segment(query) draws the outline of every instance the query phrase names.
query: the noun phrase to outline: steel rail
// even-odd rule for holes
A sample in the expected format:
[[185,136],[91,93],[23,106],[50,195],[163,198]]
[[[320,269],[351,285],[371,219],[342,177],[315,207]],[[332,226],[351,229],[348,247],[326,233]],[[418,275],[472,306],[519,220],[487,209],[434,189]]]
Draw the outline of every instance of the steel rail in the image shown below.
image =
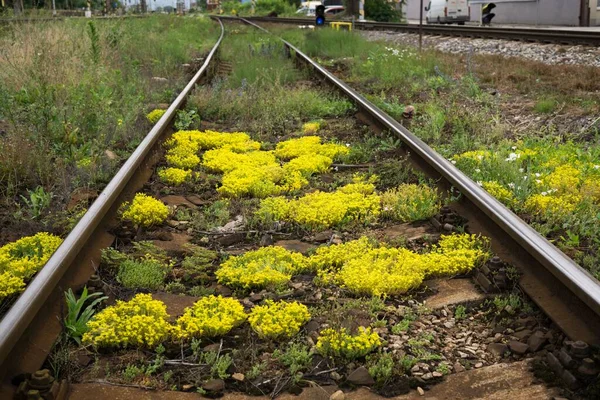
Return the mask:
[[[509,236],[523,249],[532,256],[578,298],[591,309],[595,316],[600,317],[600,283],[588,272],[581,267],[495,198],[482,188],[446,159],[439,154],[398,122],[361,95],[289,42],[281,39],[288,48],[320,74],[349,97],[361,108],[365,110],[385,127],[396,134],[408,148],[422,159],[461,193],[498,226],[505,234]],[[246,19],[241,18],[242,21],[267,32],[264,28]]]
[[[423,33],[430,35],[440,35],[466,37],[500,39],[549,43],[571,43],[591,45],[596,46],[600,45],[600,33],[580,30],[564,30],[540,28],[507,28],[464,26],[423,25]],[[353,26],[358,29],[369,30],[389,30],[410,33],[418,33],[419,26],[398,23],[355,21]],[[314,24],[314,19],[298,18],[258,17],[246,17],[247,21],[304,25]],[[218,16],[224,19],[237,17]]]
[[221,29],[219,38],[200,68],[135,150],[97,198],[42,269],[36,275],[0,322],[0,365],[4,364],[7,358],[38,312],[55,289],[59,281],[67,271],[70,265],[79,254],[94,231],[98,228],[108,212],[130,181],[136,170],[140,168],[154,146],[168,127],[175,116],[176,112],[184,103],[187,97],[205,72],[218,49],[224,36],[224,25],[219,21]]

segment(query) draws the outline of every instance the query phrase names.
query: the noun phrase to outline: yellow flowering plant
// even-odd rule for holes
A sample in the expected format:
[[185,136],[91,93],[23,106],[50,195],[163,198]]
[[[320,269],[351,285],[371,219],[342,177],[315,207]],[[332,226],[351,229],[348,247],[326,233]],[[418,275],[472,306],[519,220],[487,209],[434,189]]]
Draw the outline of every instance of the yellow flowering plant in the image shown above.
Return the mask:
[[179,168],[174,168],[170,168],[158,169],[158,176],[161,181],[166,184],[171,185],[178,186],[182,184],[191,177],[193,171]]
[[310,314],[307,307],[297,302],[287,302],[283,301],[275,302],[271,300],[266,300],[264,305],[254,307],[250,313],[248,319],[251,327],[261,338],[275,340],[283,340],[288,339],[296,335],[300,329],[310,318]]
[[160,201],[148,195],[141,193],[137,193],[130,205],[128,202],[123,204],[124,211],[122,214],[122,219],[125,220],[130,221],[138,226],[147,227],[163,223],[167,218],[169,214],[169,208]]
[[441,200],[436,190],[426,185],[403,184],[395,188],[387,191],[381,194],[382,211],[382,215],[391,219],[403,222],[410,222],[428,219],[436,214],[439,210],[441,206]]
[[0,300],[12,295],[19,293],[24,289],[27,280],[40,270],[60,245],[62,243],[62,239],[45,231],[32,236],[25,237],[0,247]]
[[159,121],[162,116],[166,113],[166,110],[160,109],[155,109],[148,113],[146,117],[150,123],[155,124]]
[[321,127],[321,123],[317,121],[313,121],[315,122],[308,122],[303,124],[302,129],[302,133],[305,135],[312,135],[316,134]]
[[183,339],[196,338],[211,338],[225,335],[234,328],[240,325],[246,320],[247,316],[241,303],[236,299],[219,296],[210,295],[200,299],[191,307],[186,308],[183,315],[177,321],[176,331],[178,337]]
[[317,351],[323,355],[328,357],[343,358],[349,360],[361,358],[377,349],[381,344],[381,340],[378,334],[372,331],[370,327],[359,327],[357,333],[353,335],[344,328],[337,330],[330,328],[326,329],[321,332],[316,345]]
[[287,283],[292,276],[305,270],[307,266],[306,261],[303,255],[299,253],[289,251],[281,247],[275,246],[271,246],[261,248],[257,250],[248,252],[242,255],[229,258],[218,269],[215,274],[219,282],[228,286],[246,289],[256,288],[273,287]]
[[297,199],[287,200],[283,198],[273,198],[263,200],[256,215],[258,219],[266,223],[273,221],[287,221],[294,222],[305,228],[313,230],[324,229],[349,223],[358,223],[367,224],[377,220],[381,210],[379,196],[375,194],[363,194],[364,186],[351,184],[332,192],[315,191]]
[[150,294],[138,294],[129,301],[117,301],[116,305],[110,306],[95,314],[87,324],[88,330],[83,336],[83,343],[93,345],[97,347],[127,347],[131,346],[146,347],[152,347],[168,339],[171,335],[172,327],[169,323],[165,304],[158,300],[154,300]]

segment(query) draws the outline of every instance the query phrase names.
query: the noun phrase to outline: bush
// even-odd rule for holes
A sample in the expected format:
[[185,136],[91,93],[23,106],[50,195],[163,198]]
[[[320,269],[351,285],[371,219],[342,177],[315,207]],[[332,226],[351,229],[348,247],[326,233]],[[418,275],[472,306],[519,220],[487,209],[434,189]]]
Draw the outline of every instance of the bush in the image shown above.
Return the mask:
[[186,308],[183,315],[177,321],[177,326],[178,336],[183,339],[196,338],[210,338],[224,335],[241,324],[246,320],[247,316],[241,303],[233,298],[224,298],[220,296],[209,295],[199,300],[191,307]]
[[310,318],[310,314],[307,307],[297,302],[289,302],[280,301],[276,303],[271,300],[266,300],[264,306],[257,306],[253,308],[249,316],[249,321],[252,328],[262,338],[276,340],[282,340],[291,338],[298,333],[300,329]]
[[135,289],[144,289],[155,290],[161,288],[168,271],[168,267],[159,261],[149,257],[138,260],[127,259],[120,264],[117,276],[118,281],[126,288]]
[[122,215],[122,219],[133,222],[136,226],[148,227],[163,223],[169,215],[169,211],[168,207],[158,200],[152,197],[142,193],[137,193],[134,198],[131,204],[127,203],[122,204],[125,209]]
[[376,349],[382,344],[379,335],[369,328],[359,327],[358,333],[354,335],[351,334],[344,328],[337,330],[329,328],[322,331],[316,345],[317,351],[325,356],[343,358],[349,360],[360,358],[365,356]]
[[369,0],[365,2],[364,7],[365,17],[379,22],[396,22],[401,20],[401,13],[393,7],[395,3],[388,2],[387,0]]
[[109,306],[95,315],[87,324],[88,330],[83,336],[83,343],[101,347],[122,347],[135,346],[152,347],[168,338],[171,332],[171,326],[167,321],[169,317],[166,311],[166,305],[160,301],[154,300],[150,294],[139,294],[129,301],[119,301],[113,306]]

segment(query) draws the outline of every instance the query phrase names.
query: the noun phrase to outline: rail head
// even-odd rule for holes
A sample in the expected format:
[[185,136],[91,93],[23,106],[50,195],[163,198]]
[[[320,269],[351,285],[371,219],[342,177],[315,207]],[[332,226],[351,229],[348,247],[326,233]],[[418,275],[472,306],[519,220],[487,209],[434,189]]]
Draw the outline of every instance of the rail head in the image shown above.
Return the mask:
[[[474,204],[500,228],[550,272],[578,298],[586,304],[595,313],[600,317],[600,284],[591,274],[582,268],[550,242],[472,180],[450,162],[439,154],[406,128],[308,56],[292,44],[281,39],[286,46],[347,95],[359,106],[369,111],[384,126],[397,135],[410,150],[419,156]],[[254,26],[268,33],[268,31],[251,21],[241,18],[243,22]]]
[[217,41],[200,68],[158,121],[107,185],[49,260],[37,274],[0,322],[0,365],[4,364],[10,353],[66,272],[73,261],[79,254],[94,231],[98,228],[110,209],[123,191],[134,174],[135,170],[140,167],[167,128],[186,99],[207,69],[219,47],[224,36],[224,25],[219,21],[221,31]]

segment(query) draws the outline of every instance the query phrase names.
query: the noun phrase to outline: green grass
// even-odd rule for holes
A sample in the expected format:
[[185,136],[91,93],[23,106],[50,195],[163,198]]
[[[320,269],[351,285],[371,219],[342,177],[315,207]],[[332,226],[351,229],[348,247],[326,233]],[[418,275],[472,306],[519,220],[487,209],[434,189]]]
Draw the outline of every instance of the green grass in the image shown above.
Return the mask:
[[143,289],[156,290],[161,288],[167,275],[167,267],[162,263],[154,259],[148,258],[149,259],[133,260],[130,259],[123,262],[119,267],[117,278],[118,280],[124,287],[132,289]]
[[322,118],[341,116],[353,111],[353,104],[338,95],[306,84],[298,84],[308,79],[308,74],[295,68],[284,52],[283,45],[272,37],[245,27],[239,27],[236,32],[229,35],[224,42],[222,58],[232,63],[232,72],[226,76],[215,80],[212,85],[198,88],[190,102],[190,106],[198,111],[202,119],[231,125],[236,129],[255,132],[261,135],[280,134],[299,127],[302,122]]
[[[170,102],[187,80],[181,66],[204,53],[215,43],[219,28],[207,18],[179,18],[171,16],[158,15],[140,19],[100,21],[69,20],[59,23],[43,23],[14,25],[9,32],[0,37],[0,48],[4,49],[0,62],[0,119],[6,133],[0,142],[0,200],[4,206],[13,208],[20,195],[39,186],[55,195],[42,216],[63,207],[71,192],[78,187],[101,187],[111,178],[120,158],[126,157],[151,127],[144,117],[151,104]],[[167,82],[157,82],[153,77],[167,78]],[[118,158],[107,157],[106,150],[111,151]]]
[[535,103],[534,107],[534,111],[541,114],[548,114],[553,112],[556,108],[558,104],[557,104],[556,100],[547,98],[542,98]]

